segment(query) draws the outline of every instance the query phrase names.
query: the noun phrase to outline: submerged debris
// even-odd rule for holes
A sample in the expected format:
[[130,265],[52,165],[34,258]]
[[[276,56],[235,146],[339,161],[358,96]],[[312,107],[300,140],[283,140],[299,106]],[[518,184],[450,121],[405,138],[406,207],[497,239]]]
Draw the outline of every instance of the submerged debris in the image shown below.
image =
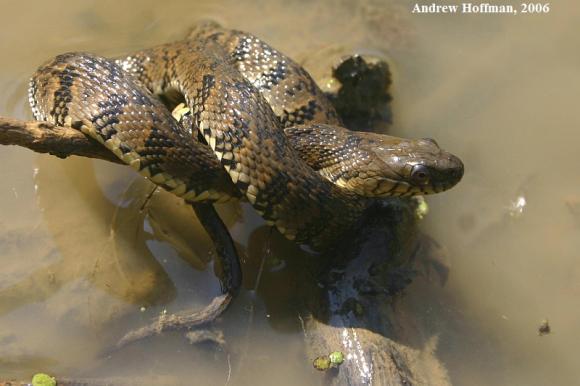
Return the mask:
[[202,329],[200,330],[195,330],[187,332],[185,335],[190,344],[210,343],[214,344],[219,347],[225,347],[226,343],[223,331],[219,330],[207,329]]
[[575,195],[571,195],[573,196],[566,197],[564,201],[570,213],[579,224],[580,222],[580,196]]
[[525,208],[527,204],[527,200],[526,199],[523,195],[519,195],[515,200],[511,202],[508,208],[508,212],[511,217],[514,218],[518,218],[522,215]]
[[327,355],[317,357],[313,362],[313,367],[320,371],[326,371],[332,368],[336,368],[341,365],[344,361],[344,354],[339,351],[335,351]]
[[414,197],[416,204],[415,215],[418,220],[422,220],[429,212],[429,207],[424,197],[425,196],[418,196]]
[[329,357],[327,356],[319,356],[313,361],[313,365],[315,369],[320,371],[324,371],[328,370],[331,366],[331,362]]
[[542,321],[538,329],[538,334],[539,336],[543,336],[551,333],[551,328],[547,319],[546,319]]
[[55,378],[43,373],[39,373],[35,375],[34,375],[32,379],[32,386],[56,386],[57,384],[56,380]]
[[336,351],[329,354],[329,358],[332,365],[332,366],[336,367],[343,363],[344,361],[344,355],[343,353],[339,351]]

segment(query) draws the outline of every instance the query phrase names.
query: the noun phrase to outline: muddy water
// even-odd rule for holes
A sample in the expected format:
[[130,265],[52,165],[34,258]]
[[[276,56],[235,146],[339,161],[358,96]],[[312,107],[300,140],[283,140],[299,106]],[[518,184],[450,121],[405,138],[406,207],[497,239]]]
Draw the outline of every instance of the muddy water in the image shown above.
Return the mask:
[[[381,54],[391,58],[395,72],[395,134],[417,137],[430,136],[463,158],[467,171],[463,182],[453,191],[429,199],[431,211],[422,229],[439,242],[452,270],[449,280],[439,293],[426,292],[419,284],[410,286],[401,305],[412,312],[425,332],[439,337],[438,354],[456,385],[578,384],[580,376],[577,359],[580,283],[580,175],[576,158],[580,118],[574,113],[580,82],[577,28],[580,8],[573,0],[554,3],[550,14],[538,16],[464,16],[410,15],[408,3],[327,1],[314,3],[302,1],[208,2],[175,1],[168,5],[158,1],[122,2],[102,1],[28,3],[4,0],[0,42],[0,114],[22,118],[30,117],[25,97],[27,78],[42,61],[64,51],[82,50],[112,55],[181,37],[196,18],[214,18],[226,25],[253,32],[294,57],[305,60],[310,52],[323,52],[320,61],[341,50]],[[101,162],[76,159],[60,160],[12,147],[0,148],[0,262],[0,377],[24,378],[37,371],[74,376],[173,376],[185,384],[300,384],[316,384],[319,377],[304,359],[300,323],[292,305],[280,301],[295,281],[286,260],[299,251],[290,246],[268,263],[257,291],[254,255],[263,255],[268,234],[250,208],[235,206],[221,208],[247,261],[245,290],[225,322],[231,353],[189,347],[178,334],[137,344],[109,360],[96,359],[117,337],[160,313],[204,305],[219,289],[212,271],[210,244],[189,210],[167,194],[157,193],[147,202],[152,187],[125,168]],[[539,337],[537,330],[542,320],[548,318],[553,333]]]

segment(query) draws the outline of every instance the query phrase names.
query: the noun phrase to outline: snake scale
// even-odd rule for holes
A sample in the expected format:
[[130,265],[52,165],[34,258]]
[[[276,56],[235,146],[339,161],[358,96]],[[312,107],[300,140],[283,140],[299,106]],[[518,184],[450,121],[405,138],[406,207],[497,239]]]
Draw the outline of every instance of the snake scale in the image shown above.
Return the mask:
[[[463,176],[463,165],[457,157],[443,150],[431,139],[411,140],[376,134],[352,132],[342,127],[337,113],[310,76],[300,65],[254,36],[244,32],[224,29],[213,23],[202,23],[184,40],[143,50],[123,58],[109,59],[85,53],[70,53],[59,55],[39,68],[30,82],[29,97],[35,119],[72,127],[99,141],[125,162],[155,183],[190,202],[216,202],[243,195],[268,223],[274,225],[286,238],[315,246],[325,246],[348,228],[374,198],[436,193],[454,186]],[[188,119],[178,122],[157,95],[180,96],[185,101]]]

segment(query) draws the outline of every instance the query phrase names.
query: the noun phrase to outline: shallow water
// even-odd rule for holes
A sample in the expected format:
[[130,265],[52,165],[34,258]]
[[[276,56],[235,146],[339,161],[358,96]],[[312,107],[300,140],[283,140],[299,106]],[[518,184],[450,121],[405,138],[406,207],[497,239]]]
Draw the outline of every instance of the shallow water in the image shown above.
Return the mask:
[[[580,82],[577,24],[580,8],[574,1],[559,1],[548,15],[524,16],[410,15],[410,2],[389,3],[376,1],[351,2],[329,0],[313,4],[304,1],[206,2],[175,1],[168,5],[153,1],[128,2],[96,1],[27,4],[5,0],[0,38],[0,114],[20,118],[30,118],[25,96],[27,79],[40,63],[59,52],[81,50],[113,55],[178,38],[199,18],[214,18],[226,25],[255,33],[279,49],[307,63],[330,58],[334,52],[365,52],[389,56],[394,68],[394,133],[402,136],[431,137],[463,159],[467,168],[463,182],[451,192],[428,198],[431,210],[421,228],[441,244],[451,268],[449,280],[441,291],[433,294],[417,283],[407,290],[401,306],[411,310],[423,330],[440,338],[437,353],[455,385],[579,384],[580,370],[577,364],[580,281],[580,173],[575,159],[580,118],[574,113]],[[318,384],[320,377],[303,357],[303,335],[292,305],[282,303],[293,280],[290,268],[278,263],[267,267],[257,292],[244,291],[225,322],[229,341],[242,362],[230,361],[224,353],[189,347],[178,334],[132,346],[111,361],[97,361],[98,354],[129,328],[136,327],[162,312],[205,305],[219,289],[212,271],[210,244],[189,210],[166,194],[154,194],[146,215],[140,209],[151,187],[126,168],[101,162],[77,159],[60,160],[18,148],[0,148],[0,260],[0,378],[25,378],[38,371],[81,376],[170,375],[199,384],[225,384],[231,369],[230,384]],[[252,290],[256,282],[253,256],[262,254],[267,233],[251,209],[235,205],[223,209],[235,238],[247,255],[245,287]],[[541,320],[548,319],[553,333],[538,337]],[[290,248],[279,260],[298,252]]]

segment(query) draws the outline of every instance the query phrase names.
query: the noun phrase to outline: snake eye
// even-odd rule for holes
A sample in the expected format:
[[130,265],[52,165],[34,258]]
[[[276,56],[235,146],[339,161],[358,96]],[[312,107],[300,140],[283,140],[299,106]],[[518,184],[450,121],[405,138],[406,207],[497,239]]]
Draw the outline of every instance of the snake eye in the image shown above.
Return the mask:
[[423,185],[428,183],[429,182],[430,174],[428,168],[423,165],[415,165],[412,170],[411,173],[411,177],[412,181],[416,184]]

